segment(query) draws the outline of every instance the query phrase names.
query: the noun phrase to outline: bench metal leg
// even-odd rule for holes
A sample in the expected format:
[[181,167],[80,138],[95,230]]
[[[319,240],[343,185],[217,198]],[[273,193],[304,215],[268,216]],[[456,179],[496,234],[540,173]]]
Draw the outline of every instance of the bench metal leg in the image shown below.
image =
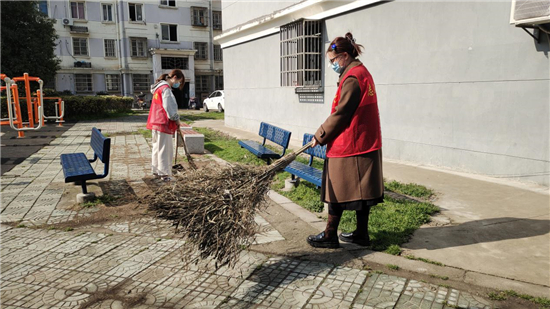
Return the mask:
[[88,193],[87,191],[86,180],[82,180],[81,182],[82,190],[83,194],[87,194]]

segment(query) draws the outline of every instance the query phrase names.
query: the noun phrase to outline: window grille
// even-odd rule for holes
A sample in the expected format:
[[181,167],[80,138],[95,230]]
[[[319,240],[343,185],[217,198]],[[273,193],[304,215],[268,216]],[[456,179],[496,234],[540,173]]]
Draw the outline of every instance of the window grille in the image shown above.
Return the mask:
[[143,38],[134,38],[132,39],[131,40],[131,56],[136,57],[147,57],[147,39]]
[[73,52],[75,56],[87,56],[88,54],[87,43],[87,39],[85,38],[73,38]]
[[189,59],[184,57],[161,57],[161,65],[163,70],[170,70],[174,69],[187,70],[189,69]]
[[120,86],[120,75],[114,74],[107,74],[105,77],[106,83],[106,87],[107,91],[118,91]]
[[217,61],[223,61],[222,50],[220,45],[214,45],[214,60]]
[[92,78],[92,74],[75,74],[76,93],[77,92],[91,92],[93,91]]
[[208,59],[207,44],[208,43],[202,42],[194,42],[194,49],[198,50],[197,51],[197,53],[195,55],[195,59],[204,60]]
[[133,87],[134,91],[146,91],[150,90],[150,81],[149,74],[132,74],[132,79]]
[[210,76],[204,75],[197,75],[196,77],[196,81],[195,86],[196,92],[209,92],[210,90],[209,84]]
[[217,30],[221,30],[222,28],[222,15],[221,11],[212,11],[213,27],[213,29]]
[[192,7],[192,25],[195,26],[201,26],[205,27],[208,26],[207,19],[207,8],[201,7]]
[[281,77],[281,86],[302,87],[317,87],[321,86],[322,80],[321,72],[322,52],[322,21],[315,21],[302,20],[282,26],[280,30]]
[[105,53],[105,57],[116,57],[115,44],[115,40],[113,39],[105,39],[104,41]]

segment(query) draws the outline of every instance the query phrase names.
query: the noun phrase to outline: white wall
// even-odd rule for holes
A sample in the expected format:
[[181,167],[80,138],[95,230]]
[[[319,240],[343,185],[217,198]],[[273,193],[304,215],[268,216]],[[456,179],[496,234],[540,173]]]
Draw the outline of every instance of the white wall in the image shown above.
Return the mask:
[[[545,36],[539,45],[522,30],[509,24],[510,2],[389,2],[326,20],[325,46],[333,38],[352,30],[358,42],[365,46],[365,53],[360,58],[371,72],[376,83],[382,124],[384,156],[388,158],[500,177],[516,176],[520,180],[549,185],[550,157],[549,141],[550,63],[548,57],[549,43]],[[279,40],[277,34],[262,39],[224,49],[224,69],[226,85],[226,125],[257,131],[259,122],[266,121],[292,131],[294,139],[300,139],[303,132],[314,132],[330,112],[330,105],[336,89],[335,84],[338,76],[324,65],[325,85],[324,104],[300,103],[292,88],[282,88],[279,84]]]

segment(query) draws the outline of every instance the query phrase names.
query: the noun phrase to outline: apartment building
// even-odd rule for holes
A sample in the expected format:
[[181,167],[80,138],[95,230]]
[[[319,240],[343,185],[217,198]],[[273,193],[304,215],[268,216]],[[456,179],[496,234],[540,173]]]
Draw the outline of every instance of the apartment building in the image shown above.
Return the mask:
[[118,0],[92,1],[49,0],[39,2],[39,9],[56,20],[55,28],[59,37],[55,53],[61,61],[55,84],[56,91],[68,90],[78,95],[93,95],[99,92],[117,95],[132,96],[141,92],[149,94],[149,87],[157,77],[176,68],[182,69],[186,77],[185,89],[181,92],[175,92],[180,107],[184,107],[192,95],[202,99],[215,89],[223,89],[223,72],[221,47],[212,39],[222,31],[221,1],[205,0],[190,1],[174,0],[120,1]]

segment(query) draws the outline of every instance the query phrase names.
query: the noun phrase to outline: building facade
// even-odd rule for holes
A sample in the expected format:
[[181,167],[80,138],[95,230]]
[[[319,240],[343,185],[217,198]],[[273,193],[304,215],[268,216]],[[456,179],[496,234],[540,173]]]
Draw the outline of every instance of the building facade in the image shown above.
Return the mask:
[[221,48],[212,38],[221,33],[221,1],[203,0],[189,1],[173,0],[120,1],[116,0],[92,1],[49,0],[40,2],[39,9],[56,20],[55,28],[59,37],[56,54],[61,61],[61,68],[56,77],[55,89],[59,91],[67,90],[77,95],[90,95],[98,93],[132,96],[141,92],[148,94],[150,86],[157,77],[174,69],[182,69],[186,78],[185,90],[181,92],[175,91],[180,107],[184,107],[191,96],[204,97],[214,90],[223,88],[223,69]]
[[311,0],[301,1],[267,1],[251,6],[250,1],[222,0],[224,33],[216,37],[224,52],[225,99],[226,103],[225,124],[257,133],[260,122],[264,121],[291,131],[293,140],[300,141],[304,133],[314,133],[329,114],[337,86],[338,75],[329,68],[325,53],[331,40],[350,31],[364,48],[364,54],[360,58],[374,77],[380,112],[383,140],[383,154],[386,159],[395,160],[500,178],[510,178],[549,186],[550,162],[549,134],[550,74],[548,23],[541,29],[522,29],[511,24],[511,6],[515,1],[336,1]]

